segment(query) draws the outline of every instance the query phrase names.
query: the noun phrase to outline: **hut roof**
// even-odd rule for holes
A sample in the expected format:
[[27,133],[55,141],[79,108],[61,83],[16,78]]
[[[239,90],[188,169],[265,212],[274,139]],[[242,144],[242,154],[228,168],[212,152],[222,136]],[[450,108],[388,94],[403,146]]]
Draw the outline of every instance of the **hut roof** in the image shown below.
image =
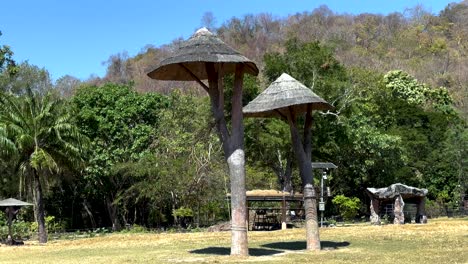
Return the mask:
[[[302,201],[303,197],[304,196],[300,193],[296,193],[292,194],[288,192],[281,191],[275,190],[257,190],[259,189],[255,190],[246,191],[246,199],[249,201],[282,201],[284,196],[284,200],[289,201]],[[232,197],[230,193],[227,194],[228,198]]]
[[271,85],[247,105],[243,108],[244,116],[249,117],[276,117],[285,118],[290,107],[292,107],[296,113],[303,113],[307,112],[307,106],[311,105],[313,110],[324,110],[333,109],[333,106],[317,95],[304,85],[286,73],[283,73],[279,78],[274,81]]
[[0,207],[17,206],[24,206],[33,205],[33,204],[25,202],[12,198],[7,198],[9,199],[1,200],[0,203]]
[[367,188],[366,190],[369,195],[376,198],[381,199],[392,199],[400,194],[404,199],[408,198],[421,197],[425,197],[429,191],[426,189],[421,189],[414,187],[409,186],[399,183],[395,183],[388,187],[380,188]]
[[222,63],[224,73],[235,73],[236,64],[245,63],[244,73],[255,75],[259,72],[256,64],[226,44],[205,28],[201,28],[189,39],[181,44],[179,48],[174,55],[163,60],[155,69],[147,74],[151,78],[161,80],[172,80],[189,81],[194,80],[193,76],[185,69],[187,69],[192,73],[200,80],[208,78],[205,65],[205,62]]

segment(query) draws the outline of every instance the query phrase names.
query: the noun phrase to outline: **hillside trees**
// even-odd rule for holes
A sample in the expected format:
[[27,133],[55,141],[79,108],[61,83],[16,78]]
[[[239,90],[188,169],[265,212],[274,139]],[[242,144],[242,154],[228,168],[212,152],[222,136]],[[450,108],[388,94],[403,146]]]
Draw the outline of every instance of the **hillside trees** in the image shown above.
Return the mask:
[[76,90],[82,83],[83,82],[79,79],[70,75],[66,75],[61,77],[55,81],[54,88],[59,95],[63,98],[69,98],[74,94]]
[[[13,54],[14,54],[10,47],[6,45],[1,45],[0,48],[0,73],[1,75],[4,71],[5,72],[10,75],[14,75],[17,72],[16,63],[13,59]],[[1,37],[2,33],[0,30],[0,35]]]
[[26,94],[28,89],[40,94],[45,94],[52,89],[52,81],[50,77],[49,73],[46,69],[37,67],[39,66],[32,65],[27,62],[23,62],[16,66],[15,74],[13,75],[6,73],[0,74],[0,86],[3,91],[19,95]]
[[[318,43],[303,43],[294,40],[286,42],[286,52],[282,54],[274,53],[265,55],[265,75],[273,78],[283,71],[290,73],[336,106],[336,111],[315,115],[313,138],[313,159],[335,162],[340,168],[332,180],[334,187],[345,193],[366,199],[362,191],[367,187],[386,186],[396,182],[402,182],[410,185],[430,187],[433,193],[429,196],[435,199],[445,188],[432,182],[444,179],[444,172],[451,176],[450,182],[457,183],[455,167],[441,164],[442,168],[436,169],[442,157],[439,153],[448,153],[441,149],[449,138],[446,131],[452,131],[461,121],[451,105],[452,100],[446,88],[434,88],[420,82],[404,71],[390,71],[385,77],[377,72],[356,67],[346,71],[333,57],[332,53]],[[451,186],[447,197],[454,197],[455,187]],[[267,126],[256,128],[265,134]],[[459,162],[458,168],[464,168]],[[452,155],[460,155],[457,151]],[[452,146],[455,150],[460,147]]]

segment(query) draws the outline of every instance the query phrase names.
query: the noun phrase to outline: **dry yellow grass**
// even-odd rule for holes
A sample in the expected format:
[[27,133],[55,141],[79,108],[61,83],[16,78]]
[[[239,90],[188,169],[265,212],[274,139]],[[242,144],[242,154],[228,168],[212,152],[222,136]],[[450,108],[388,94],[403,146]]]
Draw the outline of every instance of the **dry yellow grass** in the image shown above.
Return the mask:
[[102,237],[74,240],[51,241],[46,245],[39,245],[34,242],[27,242],[25,246],[14,247],[0,246],[0,263],[283,263],[425,263],[468,263],[468,218],[456,219],[443,218],[430,221],[428,225],[374,226],[363,224],[321,229],[322,252],[306,252],[304,239],[305,231],[301,229],[267,232],[249,232],[250,258],[229,257],[230,232],[210,233],[160,234],[114,234]]

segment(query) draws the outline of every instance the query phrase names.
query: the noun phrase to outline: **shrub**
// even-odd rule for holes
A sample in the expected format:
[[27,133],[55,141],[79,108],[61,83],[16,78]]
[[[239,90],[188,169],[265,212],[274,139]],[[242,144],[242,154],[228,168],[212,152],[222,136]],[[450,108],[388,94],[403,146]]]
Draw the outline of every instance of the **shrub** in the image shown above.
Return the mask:
[[343,195],[337,195],[332,201],[338,208],[341,216],[346,220],[352,220],[357,214],[359,210],[360,206],[360,199],[356,197],[352,197],[350,198]]
[[176,221],[181,227],[186,228],[187,228],[193,217],[193,213],[192,209],[184,207],[180,207],[179,209],[175,209],[172,213]]
[[[12,234],[14,239],[23,239],[30,238],[31,234],[30,223],[24,221],[20,218],[16,219],[18,220],[13,220],[12,227]],[[2,213],[0,213],[0,240],[5,240],[8,236],[8,227],[5,215]]]

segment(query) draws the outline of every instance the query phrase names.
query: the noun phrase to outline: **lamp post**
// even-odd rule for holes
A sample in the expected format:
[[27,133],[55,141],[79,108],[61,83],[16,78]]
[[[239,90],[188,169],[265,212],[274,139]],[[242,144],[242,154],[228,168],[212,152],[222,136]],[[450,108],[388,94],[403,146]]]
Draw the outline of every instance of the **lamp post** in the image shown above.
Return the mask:
[[323,221],[324,217],[325,205],[323,196],[324,192],[324,181],[327,180],[327,175],[326,170],[322,170],[321,185],[320,199],[319,206],[319,211],[321,211],[321,222],[320,227],[323,227]]
[[[319,210],[321,213],[321,220],[320,227],[323,227],[323,221],[325,208],[324,195],[324,181],[327,180],[327,171],[330,169],[335,169],[339,168],[334,164],[329,162],[312,162],[311,165],[312,165],[312,169],[319,169],[322,173],[320,181],[321,186],[320,199],[319,206]],[[329,187],[326,188],[327,192],[327,196],[330,197],[331,193]]]

